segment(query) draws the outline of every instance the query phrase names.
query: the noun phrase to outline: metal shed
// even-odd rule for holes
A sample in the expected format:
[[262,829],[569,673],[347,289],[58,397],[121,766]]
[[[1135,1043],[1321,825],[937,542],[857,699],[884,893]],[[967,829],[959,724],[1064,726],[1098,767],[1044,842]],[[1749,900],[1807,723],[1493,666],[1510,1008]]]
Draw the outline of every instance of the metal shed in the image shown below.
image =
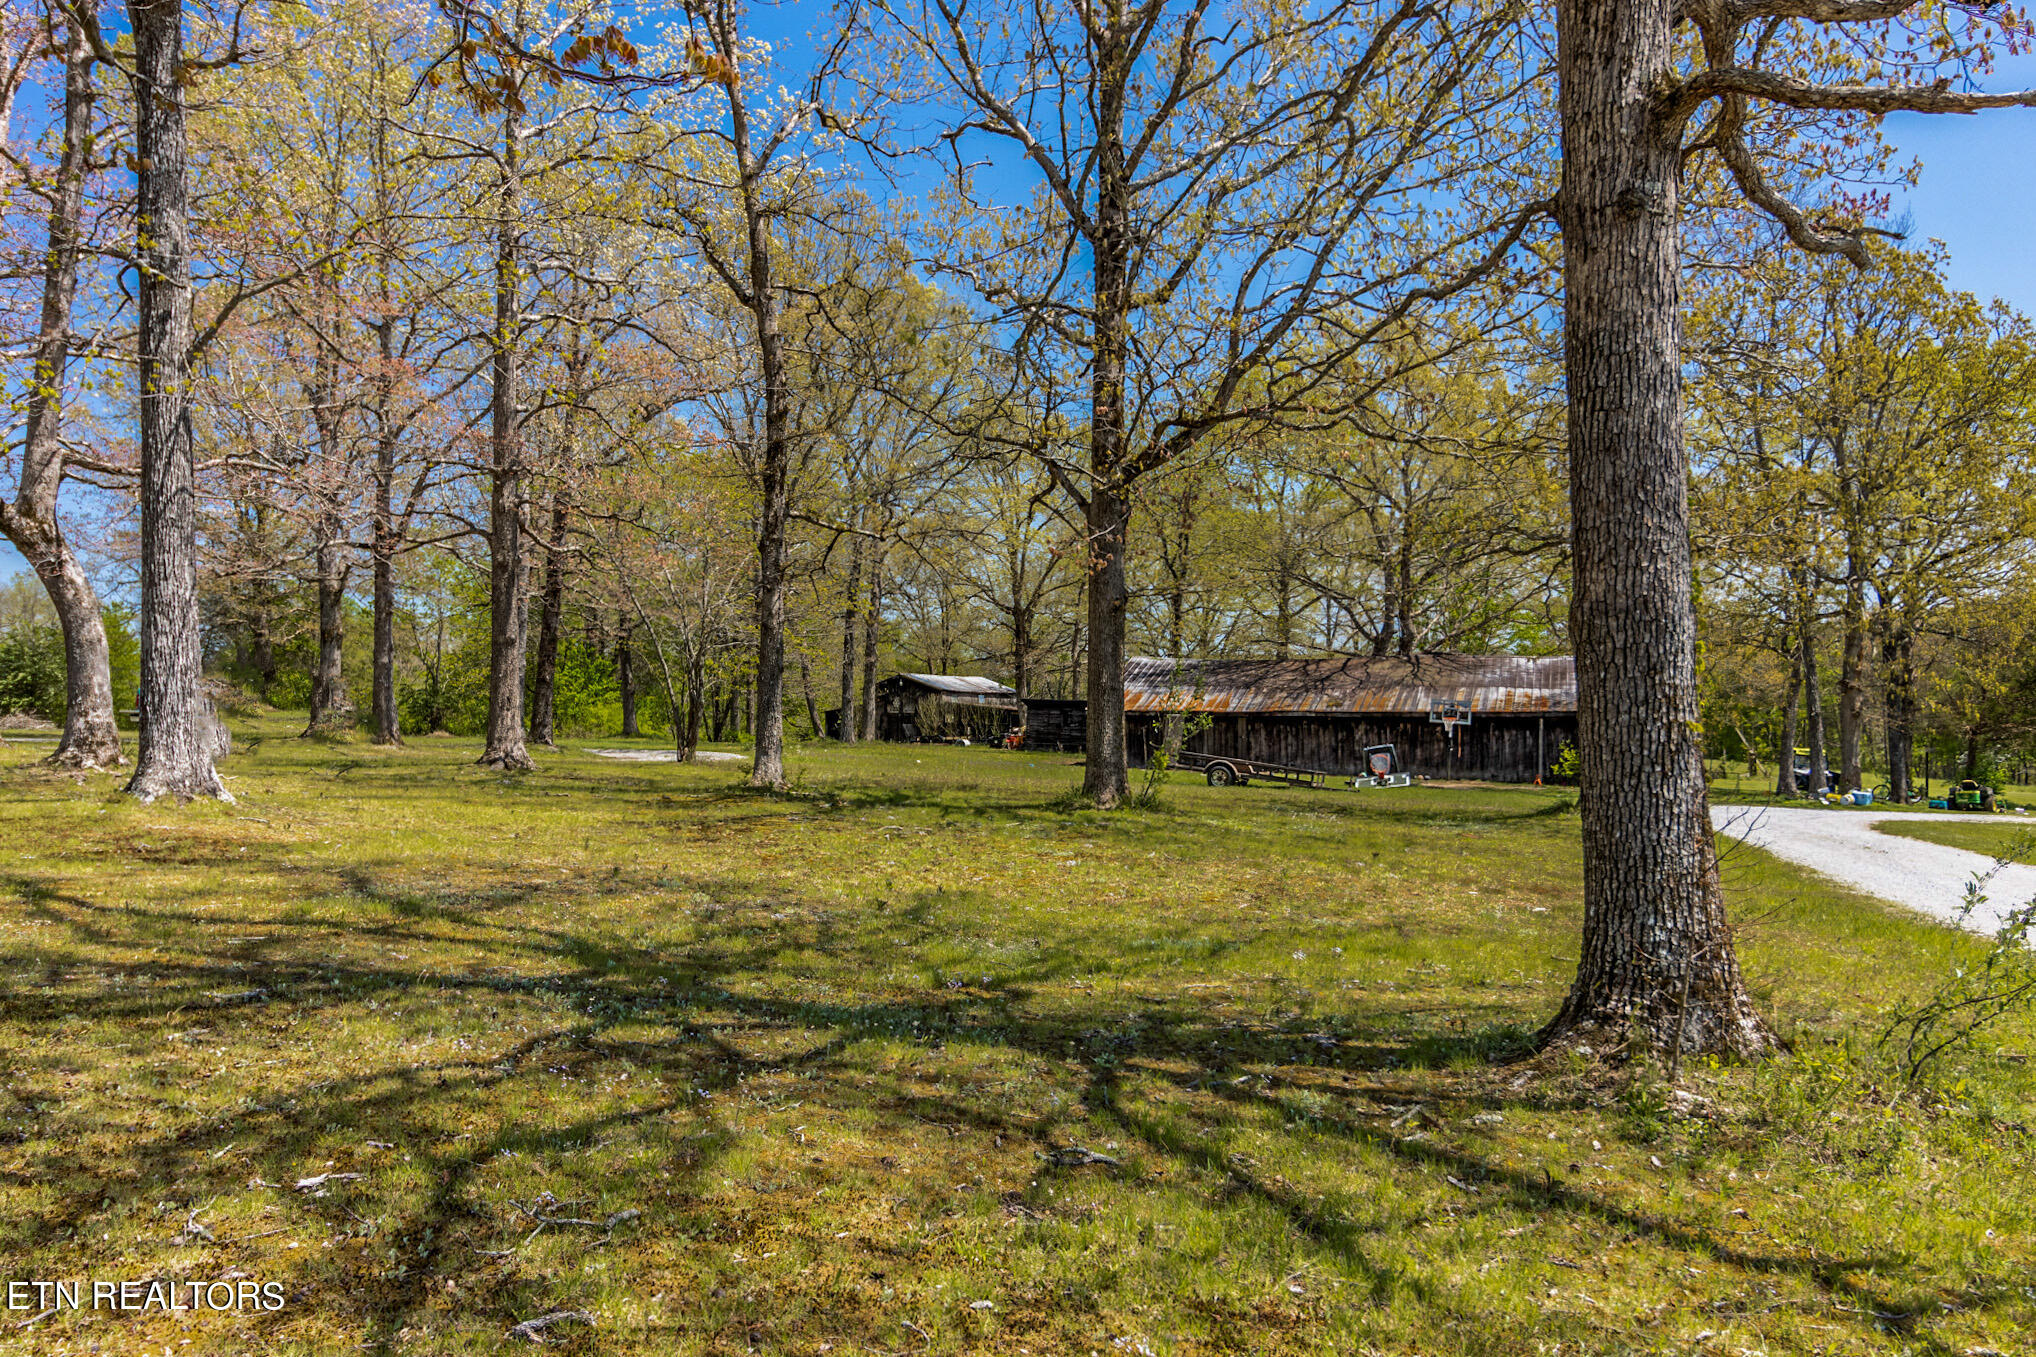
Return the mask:
[[[987,677],[901,673],[877,683],[877,739],[902,742],[959,737],[985,742],[997,740],[1017,722],[1018,706],[1016,691]],[[839,735],[839,709],[825,715],[830,735]]]

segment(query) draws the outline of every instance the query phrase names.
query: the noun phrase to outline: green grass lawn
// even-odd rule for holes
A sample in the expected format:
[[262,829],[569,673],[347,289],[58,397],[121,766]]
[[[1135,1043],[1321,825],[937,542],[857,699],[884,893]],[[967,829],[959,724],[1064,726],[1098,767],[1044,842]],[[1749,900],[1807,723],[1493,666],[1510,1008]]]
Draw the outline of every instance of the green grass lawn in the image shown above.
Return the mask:
[[1886,821],[1876,826],[1881,832],[1963,849],[2026,864],[2036,865],[2036,823],[2020,815],[2006,818],[1975,816],[1968,812],[1961,818],[1946,817],[1940,821]]
[[422,738],[402,750],[300,741],[286,715],[244,724],[224,772],[239,804],[135,807],[108,777],[78,783],[31,767],[37,747],[0,750],[0,1061],[0,1251],[10,1279],[275,1280],[289,1298],[276,1312],[6,1315],[0,1350],[43,1353],[499,1353],[511,1325],[559,1310],[593,1316],[542,1331],[560,1352],[625,1354],[1936,1353],[2023,1351],[2036,1324],[2033,1028],[2005,1028],[1922,1099],[1898,1096],[1869,1049],[1883,1010],[1974,953],[1974,942],[1732,848],[1725,869],[1751,983],[1797,1052],[1765,1067],[1685,1070],[1686,1109],[1648,1071],[1517,1058],[1572,976],[1579,925],[1579,833],[1568,793],[1531,789],[1327,792],[1173,784],[1160,808],[1109,814],[1069,809],[1072,759],[977,749],[812,747],[795,754],[790,795],[748,792],[736,767],[629,764],[561,751],[521,778],[480,771],[473,742]]

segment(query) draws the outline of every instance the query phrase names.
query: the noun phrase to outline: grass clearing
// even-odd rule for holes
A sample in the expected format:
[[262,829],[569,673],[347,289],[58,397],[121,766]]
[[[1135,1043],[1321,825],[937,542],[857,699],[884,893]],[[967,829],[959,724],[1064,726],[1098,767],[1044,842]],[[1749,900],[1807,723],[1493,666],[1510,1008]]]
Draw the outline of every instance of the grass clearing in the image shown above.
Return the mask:
[[1966,850],[2022,864],[2036,865],[2036,825],[2020,816],[2004,821],[1989,817],[1973,818],[1967,811],[1962,818],[1937,821],[1887,821],[1875,826],[1880,832]]
[[593,1315],[542,1334],[568,1353],[1941,1353],[2018,1348],[2036,1325],[2036,1088],[2025,1021],[1949,1072],[1941,1098],[1897,1100],[1868,1049],[1880,1015],[1982,944],[1730,846],[1725,866],[1751,984],[1797,1052],[1763,1068],[1696,1068],[1685,1108],[1646,1075],[1574,1060],[1509,1064],[1571,979],[1579,924],[1577,824],[1568,793],[1528,788],[1361,793],[1171,785],[1161,809],[1110,814],[1055,809],[1078,774],[1067,757],[888,746],[796,752],[791,795],[749,792],[734,767],[633,764],[562,751],[522,778],[475,769],[472,742],[422,738],[403,750],[301,741],[282,715],[242,724],[226,772],[237,806],[145,807],[31,767],[37,748],[0,750],[0,1045],[0,1252],[11,1278],[252,1278],[284,1285],[278,1312],[10,1315],[0,1345],[19,1352],[496,1353],[512,1325],[560,1309]]

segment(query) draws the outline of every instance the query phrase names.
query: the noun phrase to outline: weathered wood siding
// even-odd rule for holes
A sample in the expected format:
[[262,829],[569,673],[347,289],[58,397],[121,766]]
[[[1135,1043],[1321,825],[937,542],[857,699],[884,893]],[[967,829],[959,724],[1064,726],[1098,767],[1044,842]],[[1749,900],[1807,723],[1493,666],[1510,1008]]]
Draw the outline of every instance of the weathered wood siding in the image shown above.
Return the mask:
[[[1378,744],[1395,744],[1403,770],[1429,778],[1529,783],[1545,775],[1563,744],[1576,739],[1576,715],[1568,712],[1540,716],[1478,716],[1452,736],[1423,716],[1249,713],[1213,716],[1211,725],[1185,742],[1188,750],[1357,775],[1364,771],[1363,749]],[[1160,721],[1136,716],[1131,733],[1131,750],[1140,763],[1162,737]]]
[[1031,699],[1026,702],[1026,749],[1080,752],[1085,748],[1087,703],[1081,700],[1055,699]]

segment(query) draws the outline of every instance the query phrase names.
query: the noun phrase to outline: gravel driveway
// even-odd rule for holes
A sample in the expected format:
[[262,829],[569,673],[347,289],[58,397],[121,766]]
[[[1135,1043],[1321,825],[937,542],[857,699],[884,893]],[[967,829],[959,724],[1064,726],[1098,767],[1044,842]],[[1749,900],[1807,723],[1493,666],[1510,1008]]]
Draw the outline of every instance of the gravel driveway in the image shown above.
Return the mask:
[[[1889,820],[1944,820],[1946,816],[1915,812],[1823,810],[1750,806],[1712,806],[1713,824],[1721,831],[1852,888],[1944,920],[1955,921],[1969,880],[1991,868],[1993,859],[1978,853],[1877,832],[1872,825]],[[1993,933],[2004,911],[2036,897],[2036,867],[2012,865],[2002,869],[1987,885],[1988,901],[1967,922],[1975,931]],[[1973,817],[1988,823],[2004,823],[2001,817]],[[2012,816],[2005,822],[2036,826]]]

